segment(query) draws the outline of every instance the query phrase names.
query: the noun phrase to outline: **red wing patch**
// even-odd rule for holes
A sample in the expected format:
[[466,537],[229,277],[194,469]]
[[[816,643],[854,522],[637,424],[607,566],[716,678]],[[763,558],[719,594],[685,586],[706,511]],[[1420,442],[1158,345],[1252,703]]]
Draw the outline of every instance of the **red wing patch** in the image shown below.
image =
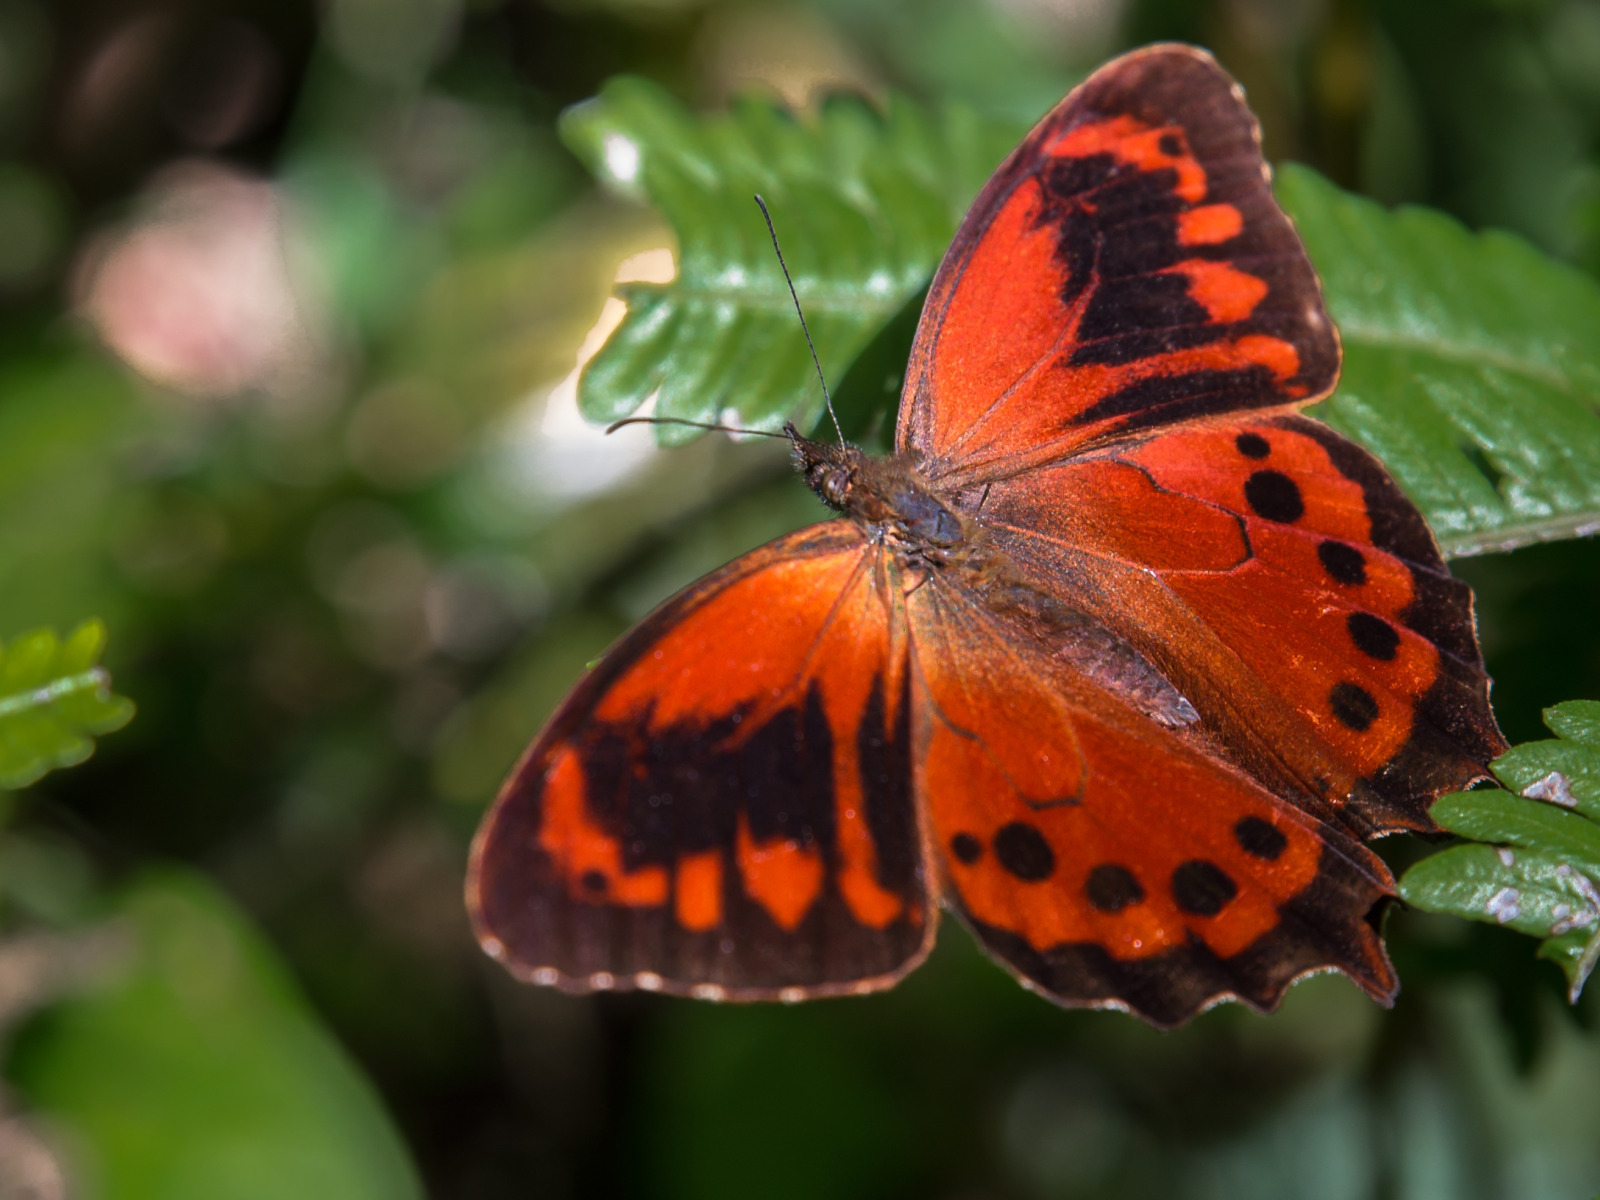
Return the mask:
[[1207,54],[1187,47],[1156,47],[1127,56],[1097,73],[1049,114],[999,170],[975,202],[933,282],[915,341],[896,445],[923,456],[929,476],[952,484],[996,477],[1112,436],[1228,411],[1297,406],[1330,392],[1338,372],[1338,342],[1299,239],[1271,196],[1254,119],[1236,86]]
[[1377,858],[1213,756],[1193,736],[1160,727],[1078,673],[1057,671],[1026,632],[935,582],[909,597],[916,695],[929,709],[919,774],[933,841],[945,861],[946,901],[967,919],[990,952],[1058,1002],[1122,1006],[1161,1026],[1175,1025],[1226,994],[1270,1010],[1293,979],[1308,971],[1337,966],[1379,1000],[1390,1000],[1397,985],[1369,918],[1393,882]]
[[1483,774],[1485,763],[1504,748],[1487,703],[1488,683],[1475,640],[1470,591],[1448,575],[1422,518],[1373,459],[1334,432],[1305,418],[1240,418],[1173,429],[995,485],[983,509],[1007,553],[1031,576],[1073,595],[1152,659],[1218,730],[1241,764],[1306,796],[1312,808],[1362,836],[1401,829],[1432,830],[1426,808],[1442,789],[1462,786]]
[[714,997],[753,998],[863,991],[890,983],[925,954],[935,925],[923,882],[921,837],[912,796],[905,646],[886,587],[882,557],[849,522],[834,522],[788,537],[737,561],[671,600],[620,642],[563,704],[503,789],[474,846],[468,901],[482,943],[522,978],[579,989],[636,986]]

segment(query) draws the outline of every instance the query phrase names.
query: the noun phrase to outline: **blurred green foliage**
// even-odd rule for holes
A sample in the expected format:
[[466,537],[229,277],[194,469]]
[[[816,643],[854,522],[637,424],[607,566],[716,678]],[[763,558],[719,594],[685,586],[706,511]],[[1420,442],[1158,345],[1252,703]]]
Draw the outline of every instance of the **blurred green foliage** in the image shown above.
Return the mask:
[[30,785],[50,769],[75,765],[87,759],[93,750],[92,737],[118,730],[132,718],[133,706],[124,698],[111,694],[109,677],[99,663],[107,634],[102,623],[91,621],[80,626],[63,643],[53,630],[40,630],[18,636],[0,649],[0,788],[15,789]]
[[184,1200],[318,1196],[401,1200],[423,1194],[407,1156],[368,1086],[313,1018],[273,955],[212,885],[184,875],[145,879],[112,901],[106,914],[103,977],[85,982],[81,991],[51,1008],[11,1063],[8,1075],[34,1112],[73,1131],[86,1158],[80,1164],[89,1194]]
[[[731,260],[774,280],[746,177],[762,181],[803,294],[886,269],[893,298],[827,336],[824,358],[857,430],[883,429],[938,238],[1005,143],[980,131],[1023,128],[1097,62],[1136,42],[1178,36],[1207,43],[1247,86],[1273,159],[1304,161],[1344,192],[1290,170],[1282,178],[1346,327],[1350,370],[1327,414],[1389,456],[1458,550],[1507,542],[1591,508],[1595,330],[1584,321],[1600,262],[1600,5],[1591,0],[1094,0],[805,0],[763,5],[697,0],[2,1],[0,70],[0,637],[104,618],[110,669],[140,715],[85,762],[8,797],[0,837],[0,963],[7,1044],[0,1172],[52,1162],[92,1195],[192,1186],[214,1195],[796,1195],[1590,1197],[1600,1186],[1600,1044],[1594,988],[1569,1010],[1562,975],[1510,929],[1403,911],[1387,927],[1405,991],[1386,1014],[1337,977],[1307,981],[1271,1019],[1224,1007],[1167,1036],[1110,1013],[1061,1013],[1023,993],[952,929],[927,967],[891,995],[793,1008],[730,1009],[618,995],[584,1001],[515,986],[471,945],[458,892],[467,839],[497,781],[586,662],[659,599],[728,557],[820,514],[775,447],[705,438],[667,452],[639,429],[604,438],[579,416],[578,358],[599,352],[614,286],[655,298],[665,251],[681,279]],[[1600,691],[1600,553],[1592,541],[1565,541],[1459,561],[1476,591],[1499,717],[1513,740],[1535,739],[1543,706]],[[688,129],[761,127],[717,206],[739,225],[677,238],[655,210],[595,187],[583,138],[626,92],[670,97]],[[804,360],[788,353],[711,373],[761,397],[766,417],[815,411]],[[1423,311],[1421,279],[1438,322],[1491,356],[1381,343],[1390,313]],[[765,154],[805,155],[832,128],[845,168],[778,173]],[[236,1185],[220,1173],[281,1155],[283,1171]],[[1381,844],[1398,870],[1423,853],[1412,840]],[[845,221],[832,174],[861,182]],[[1381,212],[1344,193],[1445,212]],[[640,358],[628,368],[654,388],[664,361]],[[750,91],[803,107],[791,123]],[[1538,414],[1501,429],[1502,402]]]

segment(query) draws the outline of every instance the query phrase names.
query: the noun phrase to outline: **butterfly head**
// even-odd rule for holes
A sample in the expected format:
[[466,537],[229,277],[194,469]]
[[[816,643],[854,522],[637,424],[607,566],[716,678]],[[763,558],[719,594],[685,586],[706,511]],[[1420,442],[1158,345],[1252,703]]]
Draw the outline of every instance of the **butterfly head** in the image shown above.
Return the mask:
[[870,458],[861,449],[847,443],[821,443],[805,437],[790,423],[784,428],[791,441],[797,466],[807,483],[820,499],[831,508],[841,513],[849,513],[860,472]]

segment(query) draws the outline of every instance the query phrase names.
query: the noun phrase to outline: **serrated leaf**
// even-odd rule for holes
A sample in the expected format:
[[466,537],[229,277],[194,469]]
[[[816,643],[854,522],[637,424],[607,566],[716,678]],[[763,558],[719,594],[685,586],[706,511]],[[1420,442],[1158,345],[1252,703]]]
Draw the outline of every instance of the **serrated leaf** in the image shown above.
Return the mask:
[[1494,231],[1476,235],[1445,214],[1414,206],[1390,212],[1372,201],[1343,192],[1308,168],[1290,165],[1281,172],[1276,192],[1302,232],[1345,346],[1344,368],[1337,394],[1313,412],[1375,452],[1427,517],[1447,554],[1460,556],[1597,531],[1600,521],[1600,285],[1512,235]]
[[1525,795],[1490,788],[1443,796],[1431,807],[1431,816],[1444,828],[1479,844],[1457,846],[1418,862],[1399,883],[1400,896],[1419,908],[1508,926],[1544,939],[1538,955],[1558,964],[1566,974],[1574,1003],[1600,956],[1600,823],[1599,756],[1582,740],[1595,737],[1600,706],[1587,701],[1558,705],[1545,711],[1545,722],[1561,736],[1554,740],[1518,745],[1490,765],[1496,776]]
[[1476,841],[1548,852],[1557,855],[1592,878],[1600,878],[1600,824],[1549,803],[1519,797],[1498,789],[1482,790],[1444,795],[1429,810],[1435,821],[1449,831]]
[[1542,714],[1545,724],[1561,738],[1583,743],[1600,749],[1600,702],[1590,701],[1568,701],[1553,706],[1544,710]]
[[1569,982],[1569,1001],[1575,1004],[1580,996],[1584,985],[1600,959],[1600,933],[1585,928],[1573,930],[1561,936],[1549,938],[1543,941],[1536,952],[1537,957],[1553,962],[1562,969]]
[[0,789],[14,789],[27,786],[52,769],[74,765],[88,758],[94,749],[93,737],[119,729],[131,719],[134,710],[131,701],[110,692],[110,675],[99,665],[107,631],[100,621],[86,621],[62,643],[52,629],[37,630],[17,636],[0,649]]
[[1600,751],[1576,742],[1553,739],[1519,745],[1496,761],[1493,766],[1494,774],[1509,788],[1521,795],[1534,788],[1544,799],[1574,808],[1592,818],[1600,818]]
[[[926,285],[970,199],[1024,130],[984,122],[956,107],[934,115],[895,97],[882,115],[859,97],[835,96],[812,117],[797,118],[767,99],[747,98],[725,113],[696,119],[659,87],[624,77],[609,82],[598,97],[565,113],[562,137],[604,183],[650,200],[669,219],[678,237],[677,276],[671,284],[626,286],[627,317],[584,371],[578,402],[589,418],[605,422],[631,414],[654,395],[656,414],[705,421],[728,417],[747,426],[776,429],[788,418],[807,428],[822,411],[821,395],[787,287],[753,195],[762,194],[771,212],[826,378],[835,383],[870,340]],[[693,432],[661,427],[663,441],[685,440]]]
[[1559,738],[1518,745],[1491,764],[1493,772],[1511,791],[1574,809],[1595,820],[1600,820],[1600,704],[1589,701],[1570,701],[1543,710],[1545,723]]
[[1575,1002],[1593,966],[1600,940],[1600,894],[1593,882],[1557,854],[1535,850],[1512,850],[1474,843],[1453,847],[1422,860],[1405,873],[1397,888],[1402,899],[1419,909],[1508,927],[1545,940],[1539,955],[1557,963],[1567,974],[1570,996]]

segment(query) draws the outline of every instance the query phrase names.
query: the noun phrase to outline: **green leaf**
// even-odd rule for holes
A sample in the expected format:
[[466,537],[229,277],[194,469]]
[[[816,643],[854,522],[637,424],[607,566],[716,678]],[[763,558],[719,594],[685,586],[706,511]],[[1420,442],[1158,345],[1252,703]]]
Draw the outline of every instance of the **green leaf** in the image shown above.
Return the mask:
[[1328,305],[1344,339],[1345,361],[1339,391],[1314,413],[1375,452],[1424,512],[1447,554],[1461,556],[1600,531],[1600,288],[1593,279],[1546,257],[1516,236],[1498,232],[1474,234],[1443,213],[1413,206],[1392,211],[1340,190],[1307,168],[1290,165],[1279,176],[1277,196],[1295,220],[1324,284]]
[[1568,784],[1578,754],[1593,754],[1591,747],[1566,735],[1593,740],[1600,704],[1573,702],[1545,710],[1546,723],[1562,737],[1516,747],[1491,764],[1496,777],[1537,797],[1535,799],[1492,788],[1443,796],[1430,811],[1439,825],[1474,842],[1432,855],[1413,866],[1398,883],[1401,897],[1417,908],[1510,927],[1544,940],[1537,954],[1563,968],[1574,1004],[1600,956],[1600,819],[1594,786],[1599,774]]
[[1513,748],[1494,763],[1492,769],[1501,782],[1517,793],[1574,809],[1595,820],[1600,820],[1600,704],[1586,701],[1566,702],[1543,711],[1546,725],[1559,735],[1557,739],[1528,743]]
[[88,759],[94,748],[92,738],[121,728],[133,717],[133,703],[110,692],[110,676],[99,664],[107,635],[103,623],[87,620],[63,643],[52,630],[44,629],[20,635],[0,649],[0,788],[15,789],[29,785],[51,769],[74,765]]
[[6,1073],[29,1105],[72,1136],[63,1140],[85,1193],[139,1200],[279,1200],[286,1197],[419,1198],[422,1190],[405,1150],[373,1091],[314,1017],[267,945],[230,903],[197,876],[168,876],[147,881],[127,893],[117,908],[130,936],[127,961],[106,963],[101,984],[48,1010],[23,1031]]
[[1558,853],[1592,878],[1600,878],[1600,824],[1546,802],[1522,798],[1497,788],[1445,795],[1432,806],[1431,815],[1444,829],[1475,841]]
[[1562,738],[1580,742],[1600,749],[1600,702],[1590,701],[1570,701],[1555,705],[1544,710],[1542,715],[1547,726]]
[[[768,232],[752,196],[762,194],[769,208],[826,377],[835,382],[878,332],[925,287],[971,198],[1024,130],[982,122],[966,109],[951,107],[933,115],[896,96],[882,115],[859,97],[835,96],[813,118],[799,119],[766,98],[746,98],[722,114],[694,118],[664,91],[640,79],[620,78],[562,117],[562,137],[604,183],[649,199],[670,221],[678,237],[677,276],[669,285],[626,284],[627,316],[581,377],[580,407],[597,422],[634,413],[653,394],[656,414],[713,422],[729,410],[739,423],[774,430],[790,417],[807,427],[823,410],[815,374]],[[683,441],[694,433],[662,427],[662,440]]]

